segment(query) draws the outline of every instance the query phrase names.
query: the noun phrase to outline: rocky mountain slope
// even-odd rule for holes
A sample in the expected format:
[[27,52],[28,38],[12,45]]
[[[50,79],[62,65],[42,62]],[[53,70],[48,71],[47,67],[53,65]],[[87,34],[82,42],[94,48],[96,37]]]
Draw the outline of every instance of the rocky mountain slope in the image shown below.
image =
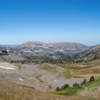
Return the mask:
[[84,62],[91,61],[95,60],[100,59],[100,45],[95,45],[97,46],[94,46],[87,50],[83,52],[78,54],[73,58],[76,62],[79,62],[86,61]]
[[[58,86],[60,87],[67,83],[71,86],[76,83],[77,83],[81,84],[84,79],[85,78],[74,78],[72,79],[67,77],[66,75],[66,77],[62,74],[65,72],[67,72],[67,70],[63,68],[59,65],[53,64],[49,64],[45,63],[41,64],[36,64],[32,63],[28,64],[15,63],[13,64],[5,62],[0,62],[0,79],[6,79],[10,81],[16,82],[16,83],[25,85],[31,87],[35,88],[36,90],[43,91],[52,91],[56,90],[57,85]],[[88,78],[87,79],[88,81]]]

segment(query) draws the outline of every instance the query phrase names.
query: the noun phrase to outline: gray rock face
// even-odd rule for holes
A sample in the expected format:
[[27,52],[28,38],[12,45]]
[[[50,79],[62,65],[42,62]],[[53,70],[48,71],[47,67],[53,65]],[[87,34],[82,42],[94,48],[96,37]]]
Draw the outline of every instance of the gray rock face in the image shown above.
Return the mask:
[[77,62],[88,61],[97,60],[95,59],[100,59],[100,45],[97,45],[93,47],[88,49],[88,50],[85,51],[76,55],[77,56],[73,59]]
[[[60,87],[64,85],[65,84],[69,84],[71,86],[75,83],[79,83],[79,84],[83,82],[84,78],[66,78],[60,74],[60,73],[64,71],[66,69],[61,68],[60,66],[49,64],[23,64],[19,65],[17,64],[15,65],[3,62],[0,62],[0,78],[2,78],[10,81],[15,82],[19,84],[25,85],[29,87],[32,87],[38,90],[43,91],[54,91],[58,86]],[[86,78],[87,80],[89,79],[87,78]]]

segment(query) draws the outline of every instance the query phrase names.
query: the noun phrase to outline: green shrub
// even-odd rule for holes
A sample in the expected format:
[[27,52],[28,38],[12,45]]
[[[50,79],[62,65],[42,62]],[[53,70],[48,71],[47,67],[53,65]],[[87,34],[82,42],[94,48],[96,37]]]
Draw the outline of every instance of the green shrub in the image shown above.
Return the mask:
[[95,80],[94,76],[91,76],[89,82],[95,81]]
[[58,86],[56,89],[56,91],[60,91],[61,90]]
[[70,85],[66,84],[60,88],[62,89],[60,90],[63,90],[70,87],[68,86]]
[[86,84],[87,82],[85,78],[81,84],[82,85]]
[[73,87],[79,87],[81,86],[77,83],[73,84]]

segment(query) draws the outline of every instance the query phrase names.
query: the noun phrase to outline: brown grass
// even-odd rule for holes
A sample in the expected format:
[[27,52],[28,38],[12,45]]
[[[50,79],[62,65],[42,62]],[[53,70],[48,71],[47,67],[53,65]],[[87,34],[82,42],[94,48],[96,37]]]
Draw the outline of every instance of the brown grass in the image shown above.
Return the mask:
[[45,92],[41,92],[25,86],[15,84],[15,83],[10,82],[6,80],[0,80],[0,100],[100,100],[99,96],[100,94],[100,92],[96,92],[98,93],[94,94],[94,97],[93,97],[90,95],[85,94],[85,96],[80,96],[76,94],[75,96],[62,96],[49,93]]

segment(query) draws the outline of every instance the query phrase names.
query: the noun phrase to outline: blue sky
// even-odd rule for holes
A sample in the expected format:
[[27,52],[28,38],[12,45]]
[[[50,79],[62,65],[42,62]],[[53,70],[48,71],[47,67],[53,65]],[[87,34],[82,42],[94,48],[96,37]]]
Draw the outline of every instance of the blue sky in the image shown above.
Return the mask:
[[99,44],[100,42],[100,0],[0,0],[0,43],[7,44],[17,44],[22,43],[26,41],[34,41],[53,42],[78,42],[83,43],[88,45],[92,45]]

